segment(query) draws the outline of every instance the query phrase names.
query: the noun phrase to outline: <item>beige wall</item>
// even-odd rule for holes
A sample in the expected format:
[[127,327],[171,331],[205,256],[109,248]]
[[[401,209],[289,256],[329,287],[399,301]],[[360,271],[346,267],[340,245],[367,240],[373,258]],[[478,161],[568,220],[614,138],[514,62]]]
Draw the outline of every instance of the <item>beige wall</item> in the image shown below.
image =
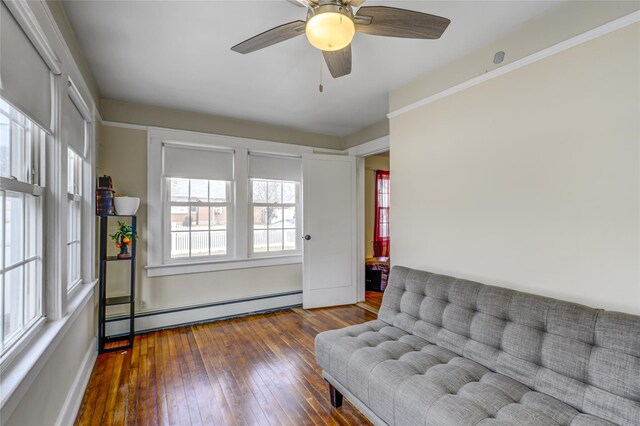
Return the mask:
[[347,136],[343,137],[343,149],[347,149],[389,135],[389,120],[385,118],[386,119],[361,129],[359,131]]
[[[511,32],[476,50],[471,53],[422,75],[409,84],[392,91],[389,96],[390,112],[492,70],[503,66],[534,53],[640,9],[640,2],[626,1],[570,1],[560,6],[547,14],[523,24]],[[494,53],[502,50],[506,53],[503,63],[498,65],[493,64]]]
[[[114,188],[117,192],[141,198],[141,205],[138,213],[140,241],[138,246],[137,279],[138,311],[143,312],[195,305],[227,300],[292,291],[302,290],[302,268],[300,264],[182,275],[148,278],[144,268],[147,258],[147,245],[149,238],[147,223],[147,131],[102,126],[97,175],[107,174],[113,178]],[[123,268],[110,271],[110,283],[112,291],[125,293],[128,280],[127,270]]]
[[422,107],[391,120],[392,216],[391,236],[393,243],[394,263],[449,274],[605,308],[640,314],[640,24],[635,24]]
[[13,412],[9,419],[2,419],[2,425],[52,425],[58,417],[69,392],[83,362],[85,356],[89,350],[95,350],[94,323],[94,307],[91,300],[86,305],[51,356]]
[[389,153],[365,157],[365,243],[365,258],[373,257],[373,242],[375,215],[375,170],[389,170]]
[[103,119],[107,121],[192,131],[262,140],[333,149],[343,149],[343,138],[307,132],[280,126],[206,114],[117,101],[106,99],[101,99],[101,112]]

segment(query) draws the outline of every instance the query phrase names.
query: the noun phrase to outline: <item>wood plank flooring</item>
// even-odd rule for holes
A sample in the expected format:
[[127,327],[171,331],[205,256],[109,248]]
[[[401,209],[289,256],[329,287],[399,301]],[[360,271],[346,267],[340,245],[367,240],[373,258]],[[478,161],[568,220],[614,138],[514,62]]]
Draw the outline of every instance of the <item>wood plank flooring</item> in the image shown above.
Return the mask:
[[317,333],[375,319],[375,314],[356,306],[345,306],[307,311],[293,310],[160,331],[136,336],[133,349],[100,355],[95,365],[76,420],[76,425],[233,425],[237,424],[274,425],[339,425],[370,424],[347,400],[339,410],[330,406],[328,387],[315,360],[314,339]]
[[383,292],[373,291],[366,291],[365,294],[365,303],[374,308],[379,310],[380,307],[382,302]]

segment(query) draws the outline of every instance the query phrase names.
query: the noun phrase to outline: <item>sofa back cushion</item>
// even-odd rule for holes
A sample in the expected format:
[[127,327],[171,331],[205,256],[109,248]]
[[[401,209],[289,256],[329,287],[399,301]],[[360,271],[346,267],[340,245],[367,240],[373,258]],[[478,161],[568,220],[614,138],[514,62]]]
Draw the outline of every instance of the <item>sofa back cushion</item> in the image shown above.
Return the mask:
[[572,303],[442,275],[396,266],[392,269],[379,313],[379,319],[479,363],[492,370],[518,380],[532,389],[548,394],[582,411],[619,424],[640,424],[640,316],[600,310]]

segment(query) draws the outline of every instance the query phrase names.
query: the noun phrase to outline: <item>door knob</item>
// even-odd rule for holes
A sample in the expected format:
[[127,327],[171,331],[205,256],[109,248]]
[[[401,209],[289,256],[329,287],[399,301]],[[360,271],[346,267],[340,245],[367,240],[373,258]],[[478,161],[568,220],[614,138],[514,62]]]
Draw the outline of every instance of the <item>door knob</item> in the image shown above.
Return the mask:
[[308,241],[309,240],[311,239],[311,236],[307,234],[307,236],[306,234],[303,238]]

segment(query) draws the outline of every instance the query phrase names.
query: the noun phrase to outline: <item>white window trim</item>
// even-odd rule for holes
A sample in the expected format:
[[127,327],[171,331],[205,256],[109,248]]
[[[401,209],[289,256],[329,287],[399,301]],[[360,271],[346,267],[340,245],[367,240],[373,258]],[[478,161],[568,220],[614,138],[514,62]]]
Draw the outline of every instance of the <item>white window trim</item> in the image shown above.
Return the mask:
[[[295,156],[315,152],[315,148],[298,145],[196,132],[149,127],[147,151],[148,167],[147,185],[148,201],[148,236],[160,236],[160,244],[152,241],[148,245],[146,270],[149,277],[249,268],[302,263],[302,252],[284,252],[262,256],[249,256],[250,215],[248,156],[249,151],[269,154]],[[164,197],[165,185],[162,172],[162,147],[164,143],[189,147],[203,147],[213,149],[234,150],[234,180],[232,184],[232,204],[234,212],[230,235],[232,255],[227,259],[196,258],[187,262],[180,259],[169,262],[165,260],[165,248],[166,242]]]

